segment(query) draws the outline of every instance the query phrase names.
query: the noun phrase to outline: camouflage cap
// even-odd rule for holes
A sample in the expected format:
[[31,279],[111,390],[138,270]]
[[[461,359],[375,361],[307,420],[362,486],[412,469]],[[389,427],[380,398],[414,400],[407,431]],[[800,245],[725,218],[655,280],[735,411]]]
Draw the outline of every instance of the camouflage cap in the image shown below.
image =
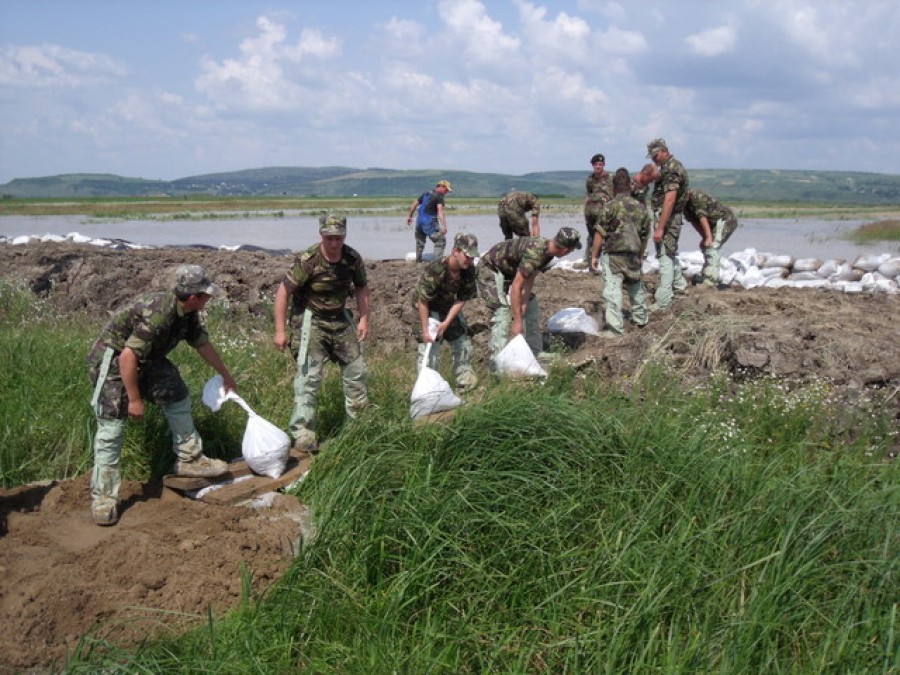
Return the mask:
[[453,192],[452,187],[450,182],[446,180],[442,180],[438,182],[437,181],[436,187],[442,187],[446,188],[448,192]]
[[668,150],[667,144],[664,138],[657,138],[650,141],[647,145],[647,156],[652,159],[658,151],[663,150]]
[[218,287],[211,282],[205,270],[200,265],[182,265],[175,270],[174,277],[174,291],[180,295],[197,295],[202,294],[215,295],[218,291]]
[[454,247],[462,251],[467,255],[474,258],[479,257],[477,237],[473,234],[463,233],[457,233],[454,240]]
[[319,230],[320,234],[332,236],[346,236],[346,217],[331,213],[321,213],[319,220]]
[[554,239],[557,244],[563,247],[571,249],[581,249],[582,245],[580,239],[580,235],[578,231],[571,227],[562,227],[559,230]]

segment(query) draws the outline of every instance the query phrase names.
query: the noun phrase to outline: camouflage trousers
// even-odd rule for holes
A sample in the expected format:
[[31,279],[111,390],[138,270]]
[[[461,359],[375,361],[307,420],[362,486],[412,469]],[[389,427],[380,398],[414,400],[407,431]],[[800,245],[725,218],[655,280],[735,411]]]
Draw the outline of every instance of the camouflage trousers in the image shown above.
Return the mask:
[[[479,265],[477,275],[478,292],[488,309],[492,310],[490,347],[491,351],[491,369],[496,371],[496,357],[509,341],[509,332],[512,322],[512,312],[510,307],[508,294],[502,274],[484,265]],[[523,332],[527,343],[535,355],[543,351],[543,338],[540,327],[540,310],[537,297],[532,293],[526,304],[523,319]]]
[[498,213],[501,230],[505,239],[512,239],[513,236],[526,237],[530,236],[530,228],[529,221],[525,214],[520,212],[501,208]]
[[[421,369],[427,353],[427,366],[437,371],[439,362],[440,347],[443,342],[447,342],[450,346],[452,358],[452,367],[457,389],[468,389],[477,385],[477,377],[472,366],[472,344],[468,334],[468,326],[464,316],[461,311],[445,332],[441,341],[430,343],[430,348],[424,343],[420,341],[418,345],[418,369]],[[431,311],[430,316],[439,321],[443,321],[447,315],[447,311]]]
[[289,433],[296,441],[309,439],[315,435],[317,401],[326,361],[334,361],[340,368],[343,387],[345,412],[348,418],[354,419],[368,404],[367,369],[355,329],[348,312],[344,317],[332,319],[316,318],[309,309],[303,315],[300,341],[296,354],[298,370],[293,383],[294,403],[289,422]]
[[649,318],[646,303],[646,294],[643,282],[639,279],[630,281],[622,272],[615,272],[610,261],[610,254],[602,253],[600,259],[604,283],[603,290],[603,296],[605,307],[605,319],[606,327],[616,333],[623,333],[625,328],[622,301],[623,285],[629,296],[632,314],[632,321],[638,326],[643,326],[647,324]]
[[738,221],[734,214],[729,210],[729,215],[725,218],[719,219],[712,228],[713,242],[711,246],[703,248],[704,259],[704,263],[701,275],[704,281],[718,282],[719,278],[720,249],[723,244],[727,242],[738,226]]
[[439,225],[428,235],[417,226],[415,229],[416,253],[416,262],[422,262],[426,240],[429,239],[433,242],[433,260],[435,260],[443,258],[446,241],[446,235],[442,233]]
[[592,252],[592,246],[597,222],[599,218],[599,213],[588,212],[586,209],[585,213],[586,241],[585,248],[583,260],[590,264]]
[[[128,415],[128,399],[119,368],[117,353],[98,340],[88,356],[89,376],[94,388],[91,404],[98,426],[93,440],[94,460],[91,482],[91,494],[95,505],[114,505],[117,501],[121,480],[119,465],[124,434],[124,425]],[[141,364],[139,371],[139,389],[144,400],[160,405],[172,434],[173,450],[179,460],[190,461],[203,452],[202,440],[195,428],[191,412],[191,400],[188,388],[176,367],[166,357]]]
[[664,231],[663,238],[660,243],[655,244],[656,253],[659,263],[659,283],[654,297],[657,308],[664,309],[670,306],[676,292],[683,293],[687,287],[687,282],[683,274],[678,256],[678,246],[683,220],[682,213],[672,215]]

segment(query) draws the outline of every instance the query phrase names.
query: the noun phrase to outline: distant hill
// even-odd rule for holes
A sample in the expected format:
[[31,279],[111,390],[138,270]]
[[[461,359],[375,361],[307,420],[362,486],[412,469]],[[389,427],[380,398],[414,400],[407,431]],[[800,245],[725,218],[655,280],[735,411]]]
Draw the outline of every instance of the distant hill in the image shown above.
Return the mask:
[[[150,180],[107,174],[71,174],[34,178],[19,178],[0,186],[1,198],[114,198],[119,197],[211,195],[220,196],[319,196],[323,197],[362,196],[404,196],[413,198],[442,178],[452,181],[455,195],[474,198],[497,197],[513,189],[527,190],[541,196],[582,197],[587,171],[549,171],[519,175],[431,170],[404,171],[379,168],[334,167],[270,167],[186,177],[171,181]],[[710,193],[727,202],[791,202],[877,205],[900,204],[900,175],[830,171],[693,169],[688,167],[692,186]]]

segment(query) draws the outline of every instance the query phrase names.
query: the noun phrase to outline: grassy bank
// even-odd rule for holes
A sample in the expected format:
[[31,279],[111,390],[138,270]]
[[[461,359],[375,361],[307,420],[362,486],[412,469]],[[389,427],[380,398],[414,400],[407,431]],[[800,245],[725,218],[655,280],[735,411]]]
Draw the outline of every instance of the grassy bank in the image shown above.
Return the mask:
[[[333,367],[323,387],[322,431],[333,440],[297,493],[314,511],[318,531],[284,578],[261,598],[247,582],[241,608],[183,636],[126,651],[87,638],[67,669],[72,672],[317,672],[338,673],[439,672],[895,672],[900,658],[897,597],[899,464],[880,462],[895,422],[879,414],[877,403],[847,411],[827,382],[799,385],[759,379],[738,387],[721,377],[698,389],[684,388],[673,375],[648,366],[626,394],[602,380],[557,367],[543,385],[492,383],[445,425],[415,426],[407,419],[414,356],[388,358],[372,353],[372,410],[350,427],[341,427],[342,392]],[[3,485],[80,473],[90,465],[90,415],[83,357],[99,326],[95,319],[58,317],[20,290],[0,286],[0,356],[3,426]],[[293,369],[287,358],[270,348],[270,322],[236,324],[215,306],[208,317],[212,334],[252,407],[272,420],[286,420]],[[135,479],[164,471],[170,459],[163,418],[154,407],[143,424],[130,424],[124,468]],[[229,407],[214,415],[196,403],[197,421],[211,454],[227,456],[238,448],[245,417]],[[196,394],[211,371],[183,346],[172,353]]]

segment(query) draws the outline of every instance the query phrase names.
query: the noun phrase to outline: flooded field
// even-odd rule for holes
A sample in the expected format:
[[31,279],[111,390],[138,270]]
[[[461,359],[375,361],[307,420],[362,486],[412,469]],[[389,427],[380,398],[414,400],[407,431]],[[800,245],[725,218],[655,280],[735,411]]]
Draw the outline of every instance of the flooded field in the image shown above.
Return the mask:
[[[52,235],[65,236],[75,233],[92,238],[119,239],[151,247],[200,245],[213,247],[250,245],[268,249],[301,249],[317,240],[317,221],[316,217],[286,214],[282,217],[251,217],[205,220],[100,220],[83,216],[0,216],[0,236],[12,241],[19,237]],[[844,238],[865,220],[781,219],[743,219],[740,227],[723,248],[724,256],[753,247],[757,251],[792,255],[796,257],[851,258],[860,255],[898,252],[897,243],[859,246]],[[401,259],[414,250],[413,229],[405,224],[405,217],[360,215],[349,217],[347,243],[357,249],[367,258],[380,260]],[[474,233],[479,239],[481,249],[485,250],[502,239],[496,215],[452,215],[447,218],[451,236],[460,230]],[[584,233],[583,219],[578,215],[549,215],[541,220],[542,234],[550,237],[560,226],[572,226]],[[699,237],[689,224],[685,224],[681,239],[681,251],[699,250]],[[425,252],[431,251],[430,241]]]

